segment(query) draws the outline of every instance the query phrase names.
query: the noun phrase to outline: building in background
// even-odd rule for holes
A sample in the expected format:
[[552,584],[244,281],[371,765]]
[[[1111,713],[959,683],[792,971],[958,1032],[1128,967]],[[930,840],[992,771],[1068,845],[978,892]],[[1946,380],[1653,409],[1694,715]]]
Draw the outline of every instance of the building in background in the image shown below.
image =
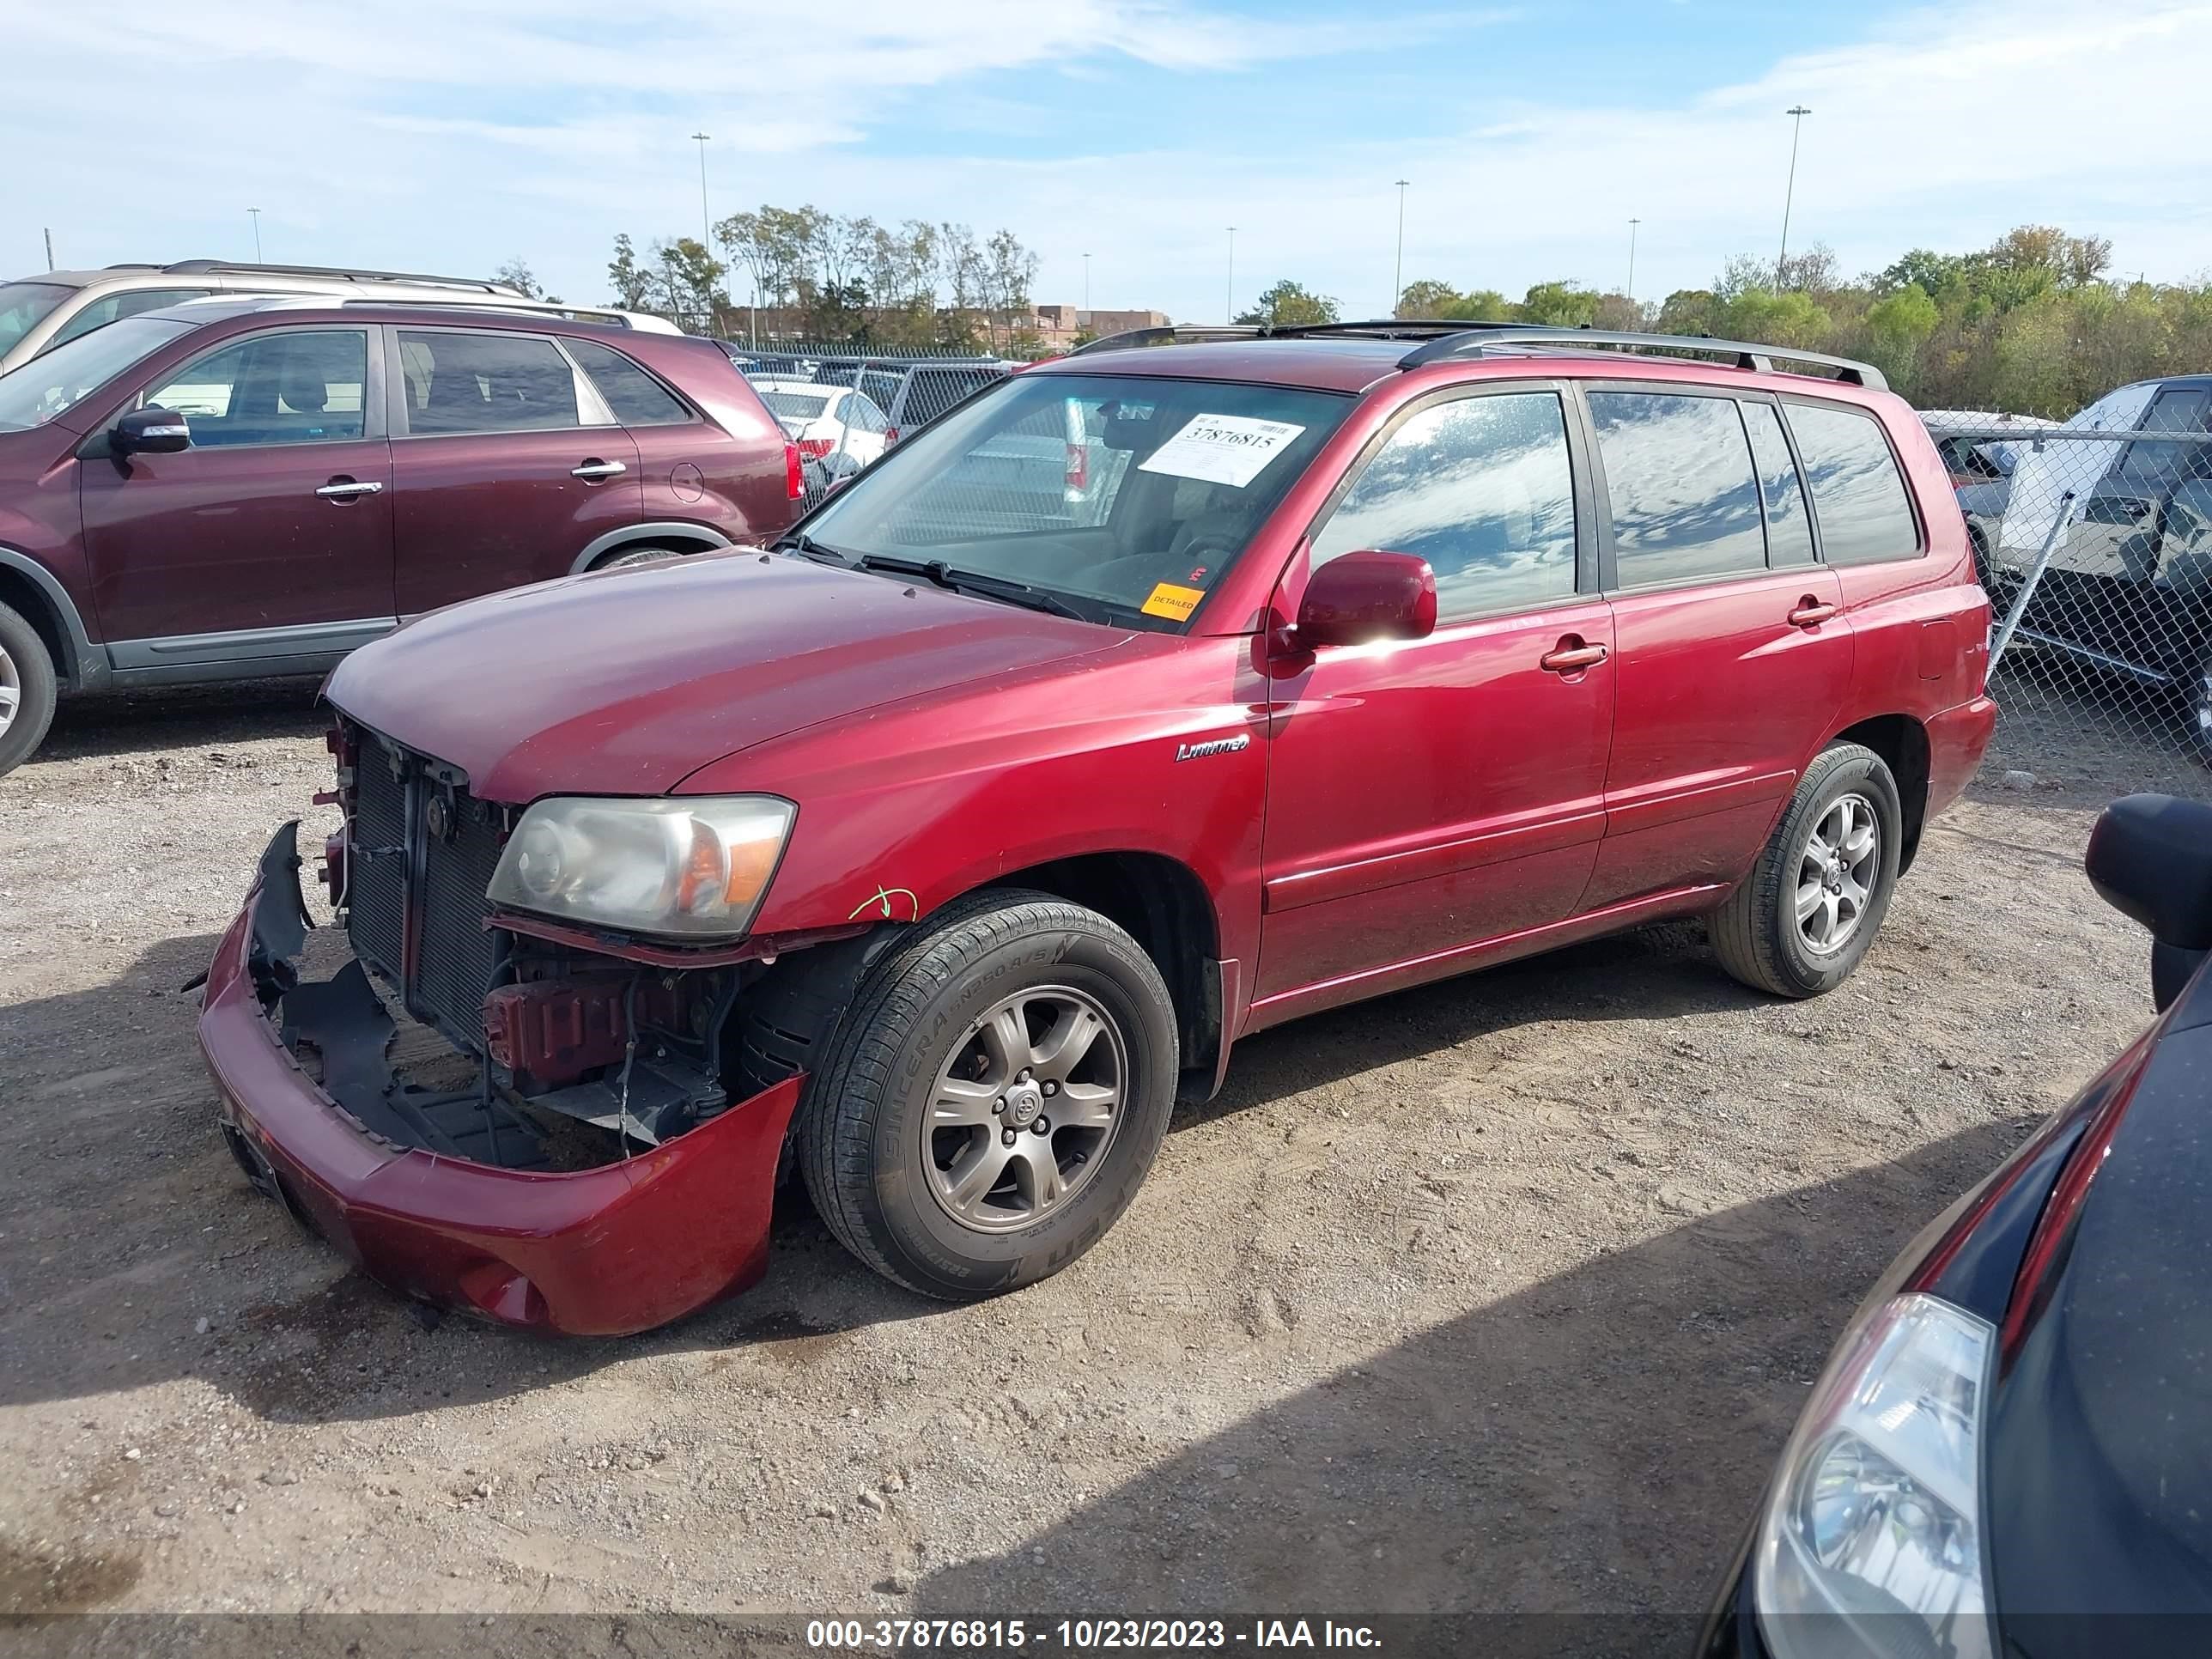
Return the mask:
[[1065,349],[1084,337],[1097,337],[1133,330],[1166,325],[1170,319],[1164,313],[1150,310],[1084,310],[1075,306],[1054,304],[1034,306],[1034,331],[1041,340],[1054,349]]

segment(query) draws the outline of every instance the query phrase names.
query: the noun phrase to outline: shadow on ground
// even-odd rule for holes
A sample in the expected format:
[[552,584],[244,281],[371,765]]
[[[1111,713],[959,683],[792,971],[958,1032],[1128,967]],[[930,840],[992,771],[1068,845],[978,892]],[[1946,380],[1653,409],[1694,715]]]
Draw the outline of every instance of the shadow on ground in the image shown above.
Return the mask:
[[318,736],[330,725],[328,713],[318,706],[319,678],[287,678],[208,686],[182,686],[64,698],[57,711],[52,727],[26,772],[48,763],[112,754],[143,755],[206,747],[261,738]]
[[1437,1327],[1252,1415],[994,1557],[925,1572],[915,1588],[915,1613],[958,1618],[984,1608],[1158,1615],[1525,1612],[1543,1618],[1407,1629],[1419,1651],[1680,1651],[1737,1540],[1787,1431],[1841,1326],[1881,1267],[1920,1227],[2005,1155],[2033,1124],[2027,1119],[1968,1130],[1885,1164],[1700,1218]]

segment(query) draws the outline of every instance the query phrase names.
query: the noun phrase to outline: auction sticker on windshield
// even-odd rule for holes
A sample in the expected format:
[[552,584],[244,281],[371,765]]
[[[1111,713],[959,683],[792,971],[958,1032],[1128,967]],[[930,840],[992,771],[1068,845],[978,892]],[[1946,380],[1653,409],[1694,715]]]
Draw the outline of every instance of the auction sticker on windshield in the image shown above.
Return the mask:
[[1196,416],[1139,466],[1140,471],[1243,488],[1249,484],[1279,451],[1291,443],[1306,428],[1302,425],[1259,418],[1208,413]]

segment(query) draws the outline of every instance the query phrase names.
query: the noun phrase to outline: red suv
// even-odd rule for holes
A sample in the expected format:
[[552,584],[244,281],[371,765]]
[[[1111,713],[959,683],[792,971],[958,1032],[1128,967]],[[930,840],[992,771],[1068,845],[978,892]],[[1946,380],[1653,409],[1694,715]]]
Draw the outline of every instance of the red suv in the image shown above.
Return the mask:
[[133,316],[82,335],[0,378],[0,775],[30,756],[45,734],[58,691],[319,672],[410,617],[497,589],[585,569],[766,538],[796,516],[798,459],[751,389],[713,343],[515,313],[265,297],[206,301]]
[[[836,1235],[871,1267],[925,1294],[973,1297],[1045,1277],[1093,1244],[1135,1195],[1179,1098],[1210,1095],[1238,1037],[1297,1016],[1664,917],[1705,915],[1722,964],[1764,992],[1799,998],[1834,988],[1865,952],[1929,819],[1963,787],[1990,735],[1984,599],[1939,457],[1914,414],[1866,367],[1813,358],[1822,375],[1778,372],[1765,348],[1643,337],[1382,323],[1138,349],[1110,341],[990,387],[912,435],[767,550],[542,586],[441,612],[349,658],[329,683],[344,827],[321,860],[354,956],[333,979],[301,983],[294,826],[280,830],[211,968],[200,1025],[232,1146],[251,1178],[396,1288],[514,1322],[584,1333],[634,1330],[681,1315],[758,1274],[777,1178],[795,1164]],[[411,1075],[386,1060],[395,1019],[434,1027],[461,1060]]]

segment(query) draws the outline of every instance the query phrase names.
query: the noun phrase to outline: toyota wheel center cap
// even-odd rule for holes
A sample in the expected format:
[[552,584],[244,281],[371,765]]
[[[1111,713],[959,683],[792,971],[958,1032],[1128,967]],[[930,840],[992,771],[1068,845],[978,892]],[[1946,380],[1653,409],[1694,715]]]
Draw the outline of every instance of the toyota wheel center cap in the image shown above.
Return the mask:
[[1017,1084],[1009,1088],[1005,1097],[1006,1106],[1005,1121],[1014,1128],[1026,1128],[1042,1114],[1045,1102],[1041,1090],[1033,1081]]

